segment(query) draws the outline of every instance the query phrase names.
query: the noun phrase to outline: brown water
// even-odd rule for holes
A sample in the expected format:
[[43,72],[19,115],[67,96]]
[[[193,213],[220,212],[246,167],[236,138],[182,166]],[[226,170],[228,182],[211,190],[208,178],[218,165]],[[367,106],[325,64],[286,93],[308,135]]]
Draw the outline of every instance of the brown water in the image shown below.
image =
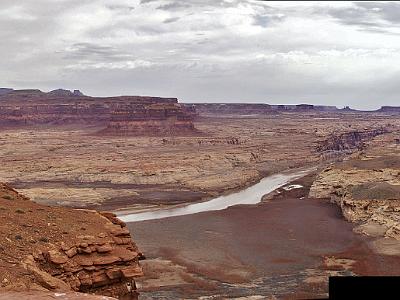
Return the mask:
[[[188,215],[130,223],[128,225],[135,241],[149,259],[160,257],[186,268],[203,279],[216,284],[216,290],[208,290],[203,287],[195,286],[188,292],[184,286],[164,287],[160,286],[151,291],[141,293],[140,299],[185,299],[203,296],[220,295],[224,297],[241,297],[255,295],[264,297],[274,294],[284,298],[288,295],[300,292],[308,296],[288,298],[293,299],[324,296],[327,291],[326,282],[314,290],[305,282],[312,274],[322,275],[326,280],[329,276],[323,263],[326,256],[354,260],[353,269],[339,269],[340,274],[383,275],[392,275],[399,271],[400,263],[399,258],[375,255],[368,245],[369,239],[352,231],[354,225],[344,220],[338,207],[325,200],[310,199],[303,196],[308,193],[308,189],[304,188],[286,192],[269,202],[252,205],[239,205],[216,211],[209,211]],[[247,274],[241,283],[232,283],[232,274]],[[308,185],[300,179],[297,183],[304,186]]]

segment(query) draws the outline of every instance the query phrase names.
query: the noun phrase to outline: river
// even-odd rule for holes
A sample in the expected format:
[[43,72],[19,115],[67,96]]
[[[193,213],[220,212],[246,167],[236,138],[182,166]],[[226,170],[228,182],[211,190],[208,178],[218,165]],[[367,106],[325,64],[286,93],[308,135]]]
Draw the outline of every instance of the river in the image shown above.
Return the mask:
[[125,222],[135,222],[173,217],[194,214],[209,211],[222,210],[234,205],[243,204],[256,204],[260,202],[263,195],[267,194],[283,186],[292,181],[300,178],[308,174],[310,170],[299,170],[289,173],[280,173],[268,176],[262,179],[257,183],[240,191],[226,195],[221,196],[204,202],[192,204],[176,208],[127,214],[117,216]]

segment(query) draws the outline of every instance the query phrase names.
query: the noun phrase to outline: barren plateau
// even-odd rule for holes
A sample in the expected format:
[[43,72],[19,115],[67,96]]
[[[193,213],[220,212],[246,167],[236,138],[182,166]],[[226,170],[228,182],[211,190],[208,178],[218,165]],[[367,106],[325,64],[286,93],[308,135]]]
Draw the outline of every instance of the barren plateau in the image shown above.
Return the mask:
[[[327,280],[330,275],[394,275],[400,266],[399,221],[399,138],[400,120],[395,109],[363,112],[305,105],[294,106],[198,104],[179,104],[175,98],[133,97],[94,98],[71,92],[10,91],[0,107],[0,158],[1,204],[0,215],[4,220],[0,233],[6,242],[0,247],[4,272],[0,277],[1,289],[11,295],[17,291],[24,291],[26,297],[52,297],[54,292],[63,292],[65,297],[80,297],[79,291],[135,300],[138,294],[131,295],[129,283],[137,284],[141,299],[218,299],[231,298],[256,299],[291,299],[323,297],[327,295]],[[187,205],[218,200],[220,196],[246,197],[243,190],[260,182],[255,201],[248,199],[232,203],[248,203],[232,206],[228,203],[216,211],[202,209],[200,213],[125,223],[107,210],[122,215],[175,209],[187,210]],[[289,173],[290,182],[262,186],[263,180]]]

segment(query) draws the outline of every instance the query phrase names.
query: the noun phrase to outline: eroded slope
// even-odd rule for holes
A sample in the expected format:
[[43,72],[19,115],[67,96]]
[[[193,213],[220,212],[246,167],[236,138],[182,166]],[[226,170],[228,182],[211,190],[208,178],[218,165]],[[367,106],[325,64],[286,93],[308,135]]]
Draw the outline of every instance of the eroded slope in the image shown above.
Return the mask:
[[[375,246],[378,245],[378,250],[390,254],[400,254],[400,247],[394,240],[400,240],[400,145],[398,141],[399,132],[395,132],[377,137],[370,142],[365,149],[356,153],[349,159],[341,163],[336,164],[324,170],[317,178],[310,189],[310,196],[318,198],[329,198],[340,206],[344,217],[348,220],[359,224],[356,230],[371,236],[387,238],[376,241]],[[390,250],[381,248],[382,244],[394,246]]]
[[103,295],[118,296],[128,293],[126,283],[131,281],[135,277],[143,275],[139,261],[141,254],[132,240],[129,232],[124,223],[109,213],[99,213],[95,211],[51,207],[40,205],[19,194],[7,185],[0,184],[0,257],[1,265],[0,280],[1,284],[0,291],[20,291],[29,290],[52,291],[72,291],[89,292]]

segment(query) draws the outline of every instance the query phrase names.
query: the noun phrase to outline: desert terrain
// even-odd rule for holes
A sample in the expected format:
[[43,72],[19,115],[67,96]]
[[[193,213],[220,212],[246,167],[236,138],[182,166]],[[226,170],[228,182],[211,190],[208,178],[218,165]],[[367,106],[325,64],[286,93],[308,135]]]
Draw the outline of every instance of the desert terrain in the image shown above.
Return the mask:
[[193,215],[130,223],[129,228],[134,231],[136,239],[149,257],[143,264],[145,276],[139,279],[142,289],[142,298],[146,299],[175,297],[193,300],[205,295],[211,298],[270,299],[300,299],[327,298],[328,277],[335,275],[376,275],[380,276],[397,275],[400,265],[399,212],[399,168],[400,154],[399,131],[375,137],[365,144],[363,148],[337,162],[333,162],[264,196],[261,203],[254,205],[237,205],[224,210],[204,212]]
[[[146,209],[204,200],[252,184],[268,174],[287,169],[319,164],[335,158],[340,151],[319,148],[332,134],[339,135],[346,132],[355,132],[367,129],[391,128],[400,122],[397,117],[367,116],[352,114],[346,114],[333,117],[325,114],[303,114],[290,113],[275,115],[264,115],[247,117],[235,116],[220,118],[210,117],[197,119],[194,124],[201,134],[186,136],[149,137],[145,136],[97,136],[99,127],[86,125],[42,126],[6,129],[0,131],[0,154],[2,158],[2,167],[0,171],[0,178],[35,201],[45,204],[115,210],[123,208]],[[358,145],[348,145],[350,150]]]
[[[226,298],[261,299],[293,299],[327,297],[327,278],[331,275],[394,275],[400,266],[398,205],[399,193],[399,139],[400,119],[396,109],[363,112],[305,105],[289,106],[250,105],[210,105],[180,104],[175,98],[133,97],[92,98],[77,92],[55,91],[48,93],[28,90],[10,92],[0,99],[0,157],[1,215],[4,220],[0,233],[6,242],[0,249],[11,256],[3,256],[2,290],[13,293],[16,289],[34,293],[40,290],[44,299],[54,291],[94,293],[122,298],[128,294],[127,283],[134,279],[140,293],[139,299],[222,299]],[[223,195],[242,195],[243,190],[274,174],[295,174],[301,170],[303,175],[261,193],[260,202],[182,216],[125,223],[117,218],[137,213],[161,211],[209,201]],[[115,213],[100,213],[96,211],[111,211]]]
[[141,299],[198,299],[202,296],[220,299],[232,298],[238,299],[300,299],[327,298],[328,277],[336,275],[396,275],[400,266],[400,257],[377,254],[371,248],[371,238],[353,232],[354,225],[343,219],[339,208],[328,201],[308,197],[308,189],[315,175],[310,175],[293,183],[304,187],[288,191],[282,188],[268,199],[257,205],[235,206],[222,211],[201,213],[194,215],[131,223],[128,226],[135,235],[135,239],[147,256],[147,260],[143,261],[144,277],[138,279],[141,292]]

